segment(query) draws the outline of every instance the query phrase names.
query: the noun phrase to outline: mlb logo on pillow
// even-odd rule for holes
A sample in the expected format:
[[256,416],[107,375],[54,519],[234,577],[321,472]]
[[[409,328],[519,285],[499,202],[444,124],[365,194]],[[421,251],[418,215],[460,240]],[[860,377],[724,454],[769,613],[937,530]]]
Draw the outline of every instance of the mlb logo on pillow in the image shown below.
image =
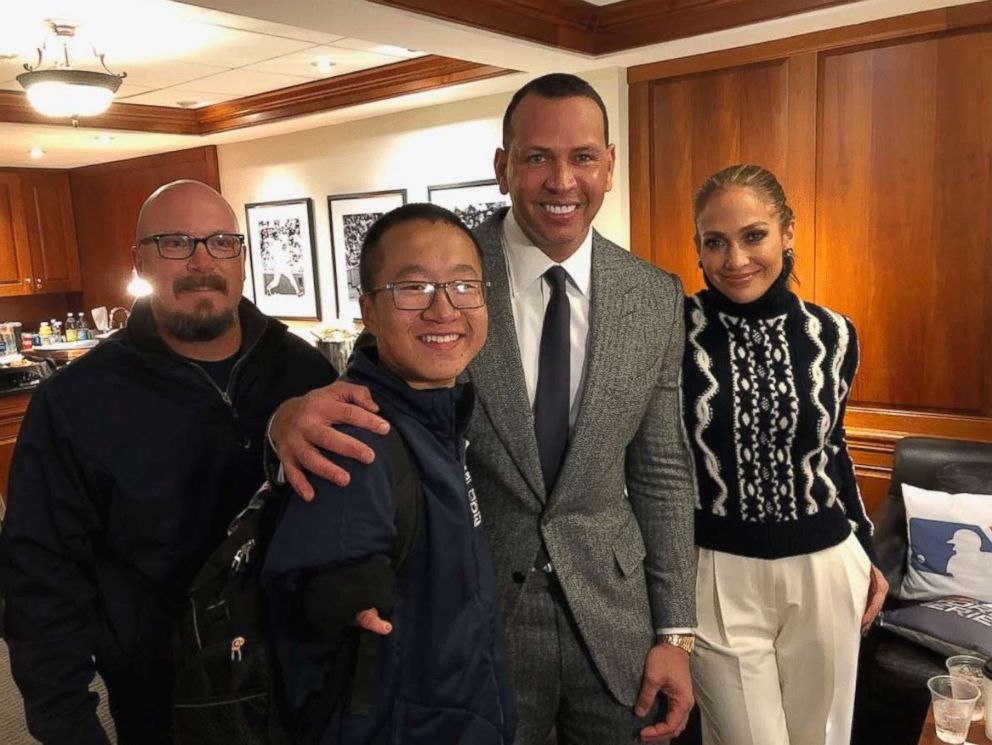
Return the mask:
[[907,570],[900,593],[904,599],[926,600],[949,595],[962,595],[983,600],[992,600],[992,499],[989,495],[953,494],[924,490],[904,483],[902,487],[907,516],[908,545]]

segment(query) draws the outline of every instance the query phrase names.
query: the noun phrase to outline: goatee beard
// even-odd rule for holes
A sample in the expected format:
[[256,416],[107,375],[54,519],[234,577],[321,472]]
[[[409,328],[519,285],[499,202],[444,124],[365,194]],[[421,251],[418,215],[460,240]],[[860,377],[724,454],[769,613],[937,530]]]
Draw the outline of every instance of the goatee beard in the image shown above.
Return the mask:
[[235,325],[236,319],[235,311],[229,310],[209,315],[200,315],[193,313],[174,312],[166,314],[163,323],[168,332],[177,340],[185,342],[207,342],[215,340],[230,330]]

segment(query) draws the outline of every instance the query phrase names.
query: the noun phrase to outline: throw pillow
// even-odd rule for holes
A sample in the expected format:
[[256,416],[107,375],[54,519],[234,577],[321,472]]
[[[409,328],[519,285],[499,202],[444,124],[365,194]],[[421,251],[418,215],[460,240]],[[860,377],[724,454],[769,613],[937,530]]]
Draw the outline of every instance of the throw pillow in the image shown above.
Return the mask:
[[992,656],[992,604],[966,597],[954,596],[905,606],[882,612],[879,617],[880,626],[930,649],[948,656],[968,653],[988,657]]
[[923,489],[907,484],[901,484],[906,511],[908,536],[907,569],[899,594],[905,600],[929,600],[956,594],[992,602],[992,496],[976,494],[951,494]]

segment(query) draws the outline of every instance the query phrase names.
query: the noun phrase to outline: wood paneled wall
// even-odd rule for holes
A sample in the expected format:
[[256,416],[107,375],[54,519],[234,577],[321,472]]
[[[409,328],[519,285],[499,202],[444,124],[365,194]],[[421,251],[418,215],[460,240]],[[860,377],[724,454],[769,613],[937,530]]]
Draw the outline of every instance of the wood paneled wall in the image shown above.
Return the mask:
[[208,146],[188,150],[120,161],[74,169],[70,173],[83,290],[82,301],[86,310],[99,306],[130,306],[132,299],[125,292],[132,266],[131,249],[135,239],[134,233],[138,212],[142,203],[157,187],[174,180],[186,178],[199,180],[219,190],[220,186],[216,147]]
[[772,169],[781,179],[797,216],[799,295],[850,316],[859,330],[863,358],[847,419],[849,439],[866,499],[874,508],[887,490],[893,444],[907,433],[992,441],[992,1],[927,13],[630,69],[632,247],[637,254],[681,276],[689,292],[702,286],[693,246],[692,198],[696,189],[711,173],[736,162],[756,162]]

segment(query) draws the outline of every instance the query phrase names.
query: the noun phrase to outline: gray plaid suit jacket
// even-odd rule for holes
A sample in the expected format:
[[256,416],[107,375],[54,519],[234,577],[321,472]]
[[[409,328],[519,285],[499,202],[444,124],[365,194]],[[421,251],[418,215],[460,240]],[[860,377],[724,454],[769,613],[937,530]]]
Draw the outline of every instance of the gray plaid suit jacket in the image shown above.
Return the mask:
[[573,433],[554,492],[546,495],[513,319],[502,238],[504,210],[475,230],[483,249],[485,277],[490,281],[488,342],[468,370],[478,396],[469,432],[468,460],[491,541],[504,613],[511,620],[523,585],[512,576],[531,568],[542,534],[570,608],[594,662],[610,691],[621,703],[633,705],[639,690],[645,658],[657,628],[695,626],[694,476],[682,424],[679,381],[684,342],[683,293],[678,279],[644,262],[593,232],[591,308],[585,379]]

